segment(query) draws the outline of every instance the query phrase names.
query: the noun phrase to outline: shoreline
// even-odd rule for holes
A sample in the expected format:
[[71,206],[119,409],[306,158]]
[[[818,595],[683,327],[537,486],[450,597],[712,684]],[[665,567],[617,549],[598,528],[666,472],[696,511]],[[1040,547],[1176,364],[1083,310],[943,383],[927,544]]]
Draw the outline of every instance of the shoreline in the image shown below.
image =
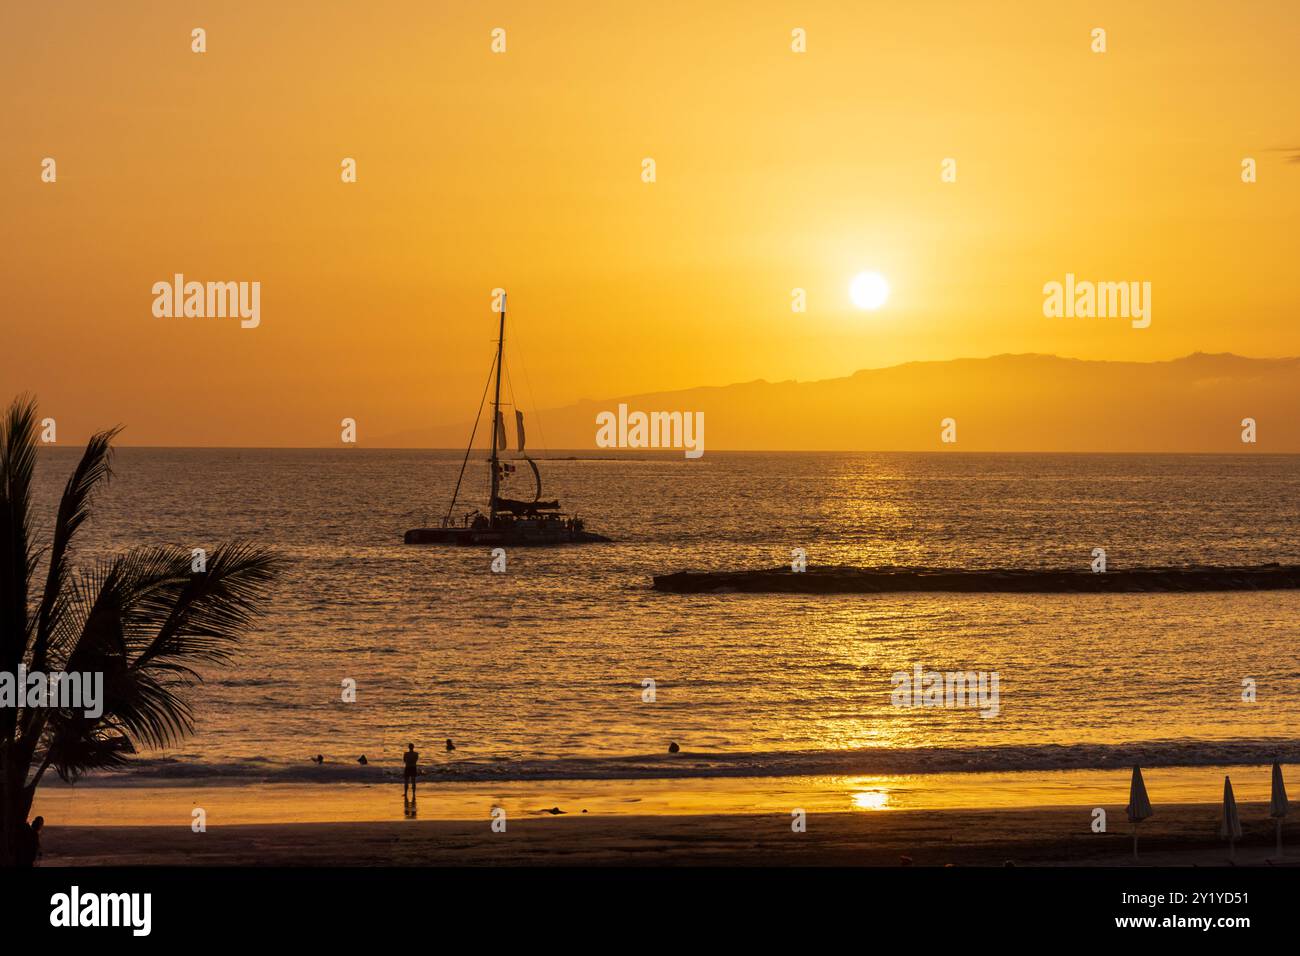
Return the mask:
[[[1064,808],[1086,815],[1099,806],[1120,814],[1127,801],[1131,767],[1104,770],[1062,770],[994,773],[964,772],[923,774],[579,779],[447,782],[421,777],[416,789],[418,819],[470,822],[488,819],[494,807],[503,808],[511,819],[528,819],[556,807],[568,815],[672,817],[676,816],[787,815],[797,807],[811,814],[855,813],[882,816],[914,811],[1047,809]],[[39,788],[32,813],[44,815],[50,824],[86,826],[188,826],[194,808],[203,808],[209,825],[391,822],[404,820],[403,788],[399,779],[360,783],[299,783],[236,781],[150,781],[138,779],[109,786],[51,784]],[[1271,782],[1269,764],[1195,767],[1143,767],[1146,784],[1154,807],[1218,803],[1225,774],[1232,778],[1236,795],[1243,805],[1268,802]]]
[[489,821],[421,821],[216,826],[197,834],[188,827],[50,826],[44,840],[43,867],[118,866],[735,866],[1220,866],[1300,866],[1300,819],[1291,820],[1284,834],[1292,855],[1275,859],[1271,820],[1256,821],[1268,808],[1254,804],[1242,806],[1244,834],[1233,862],[1215,832],[1219,808],[1211,803],[1166,807],[1141,825],[1138,860],[1134,862],[1129,827],[1120,807],[1112,808],[1109,833],[1092,833],[1089,814],[1070,809],[901,811],[887,814],[828,813],[807,815],[805,832],[793,832],[789,815],[574,816],[506,821],[506,832],[494,832]]

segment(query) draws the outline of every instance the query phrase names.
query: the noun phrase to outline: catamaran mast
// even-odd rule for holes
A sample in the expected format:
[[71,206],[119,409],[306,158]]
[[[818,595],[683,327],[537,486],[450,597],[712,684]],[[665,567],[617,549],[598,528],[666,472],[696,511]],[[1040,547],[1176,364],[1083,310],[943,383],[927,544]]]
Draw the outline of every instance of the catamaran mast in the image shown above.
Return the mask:
[[506,293],[502,292],[498,346],[496,364],[496,377],[492,421],[491,455],[490,459],[491,475],[491,492],[489,506],[489,519],[491,524],[495,524],[495,514],[499,485],[498,440],[504,433],[501,427],[500,400],[501,378],[503,355],[504,329],[506,318]]

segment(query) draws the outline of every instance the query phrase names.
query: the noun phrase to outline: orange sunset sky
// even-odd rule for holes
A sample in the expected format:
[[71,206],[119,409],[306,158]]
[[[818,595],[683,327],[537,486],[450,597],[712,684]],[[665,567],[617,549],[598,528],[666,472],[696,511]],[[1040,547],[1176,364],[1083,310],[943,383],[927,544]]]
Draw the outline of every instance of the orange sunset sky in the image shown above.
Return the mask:
[[[756,379],[820,379],[911,361],[1036,351],[1090,359],[1157,360],[1203,351],[1277,357],[1300,354],[1300,81],[1300,9],[1294,1],[973,3],[615,2],[116,2],[0,5],[0,204],[3,226],[0,400],[32,390],[69,444],[93,428],[125,422],[125,444],[337,446],[341,417],[356,417],[363,438],[471,418],[493,350],[492,288],[510,290],[510,370],[527,376],[535,406]],[[1041,286],[1070,272],[1084,279],[1151,282],[1154,321],[1142,331],[1121,320],[1045,319]],[[155,318],[151,287],[179,272],[189,279],[262,282],[260,328],[229,319]],[[879,270],[893,290],[878,312],[854,309],[847,285],[859,270]],[[1258,160],[1258,183],[1241,182],[1242,158]],[[340,182],[342,158],[357,159],[358,182]],[[191,53],[192,28],[207,30],[207,53]],[[1107,30],[1107,53],[1090,51],[1092,28]],[[957,159],[957,182],[940,182],[943,158]],[[807,312],[790,311],[793,288],[807,289]],[[57,160],[57,183],[41,182],[43,158]],[[506,53],[491,52],[492,28],[506,29]],[[792,29],[806,30],[807,53],[791,52]],[[641,182],[644,157],[656,160],[657,182]]]

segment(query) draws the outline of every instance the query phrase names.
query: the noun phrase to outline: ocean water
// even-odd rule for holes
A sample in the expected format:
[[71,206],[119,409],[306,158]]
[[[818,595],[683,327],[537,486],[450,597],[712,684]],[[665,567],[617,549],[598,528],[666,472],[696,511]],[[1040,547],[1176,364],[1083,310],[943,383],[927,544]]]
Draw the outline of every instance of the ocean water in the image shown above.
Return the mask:
[[[695,462],[671,456],[542,460],[546,490],[615,544],[509,551],[505,574],[491,573],[488,549],[403,545],[402,531],[444,511],[460,465],[461,453],[375,450],[201,450],[124,448],[82,540],[78,558],[88,563],[135,544],[208,548],[236,537],[272,547],[288,562],[269,613],[229,667],[209,669],[195,694],[198,733],[165,752],[146,753],[122,782],[365,781],[397,773],[407,740],[415,743],[430,774],[459,781],[1001,772],[1146,766],[1226,766],[1300,759],[1300,592],[1096,595],[668,595],[650,590],[651,575],[674,570],[776,566],[804,547],[809,563],[900,564],[952,567],[1086,567],[1096,546],[1106,548],[1110,566],[1300,562],[1300,456],[1226,456],[709,453]],[[890,675],[919,663],[928,669],[997,672],[999,711],[892,706]],[[41,453],[36,509],[46,531],[77,450],[61,447]],[[485,498],[486,468],[477,452],[465,476],[471,505]],[[356,703],[340,699],[346,678],[357,681]],[[1241,699],[1247,678],[1257,687],[1253,703]],[[655,681],[655,700],[644,701],[646,679]]]

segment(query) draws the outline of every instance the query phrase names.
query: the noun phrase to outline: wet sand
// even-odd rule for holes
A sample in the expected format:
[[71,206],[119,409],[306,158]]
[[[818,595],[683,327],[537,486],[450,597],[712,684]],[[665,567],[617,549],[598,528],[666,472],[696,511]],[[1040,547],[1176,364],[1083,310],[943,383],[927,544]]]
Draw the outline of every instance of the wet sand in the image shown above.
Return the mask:
[[[1090,810],[1075,808],[915,811],[808,814],[806,833],[793,833],[789,814],[622,816],[586,814],[507,820],[506,833],[493,833],[489,821],[440,820],[212,826],[198,834],[188,826],[49,826],[44,839],[44,866],[150,865],[415,866],[662,866],[666,865],[773,866],[1001,866],[1010,860],[1017,865],[1124,866],[1227,866],[1227,845],[1215,836],[1221,807],[1215,804],[1163,806],[1141,826],[1139,862],[1132,861],[1130,832],[1121,807],[1108,807],[1110,833],[1092,833]],[[1242,804],[1244,836],[1238,844],[1236,866],[1300,865],[1300,814],[1291,820],[1283,835],[1295,856],[1273,861],[1274,831],[1264,804]]]
[[[1071,808],[1089,822],[1094,807],[1122,817],[1131,778],[1131,767],[1104,770],[1065,770],[998,773],[937,773],[889,775],[522,780],[450,782],[423,776],[418,786],[420,820],[485,821],[494,807],[503,808],[512,820],[536,819],[544,809],[557,806],[572,814],[637,817],[742,815],[787,817],[795,807],[817,815],[911,811]],[[56,781],[40,787],[33,811],[62,826],[188,826],[195,808],[203,808],[208,825],[390,822],[403,820],[403,793],[396,770],[386,777],[378,776],[372,783],[284,783],[257,781],[152,780],[133,775],[63,786]],[[1269,766],[1146,767],[1143,774],[1155,808],[1214,802],[1221,798],[1224,775],[1230,775],[1241,803],[1266,802],[1272,791]]]

